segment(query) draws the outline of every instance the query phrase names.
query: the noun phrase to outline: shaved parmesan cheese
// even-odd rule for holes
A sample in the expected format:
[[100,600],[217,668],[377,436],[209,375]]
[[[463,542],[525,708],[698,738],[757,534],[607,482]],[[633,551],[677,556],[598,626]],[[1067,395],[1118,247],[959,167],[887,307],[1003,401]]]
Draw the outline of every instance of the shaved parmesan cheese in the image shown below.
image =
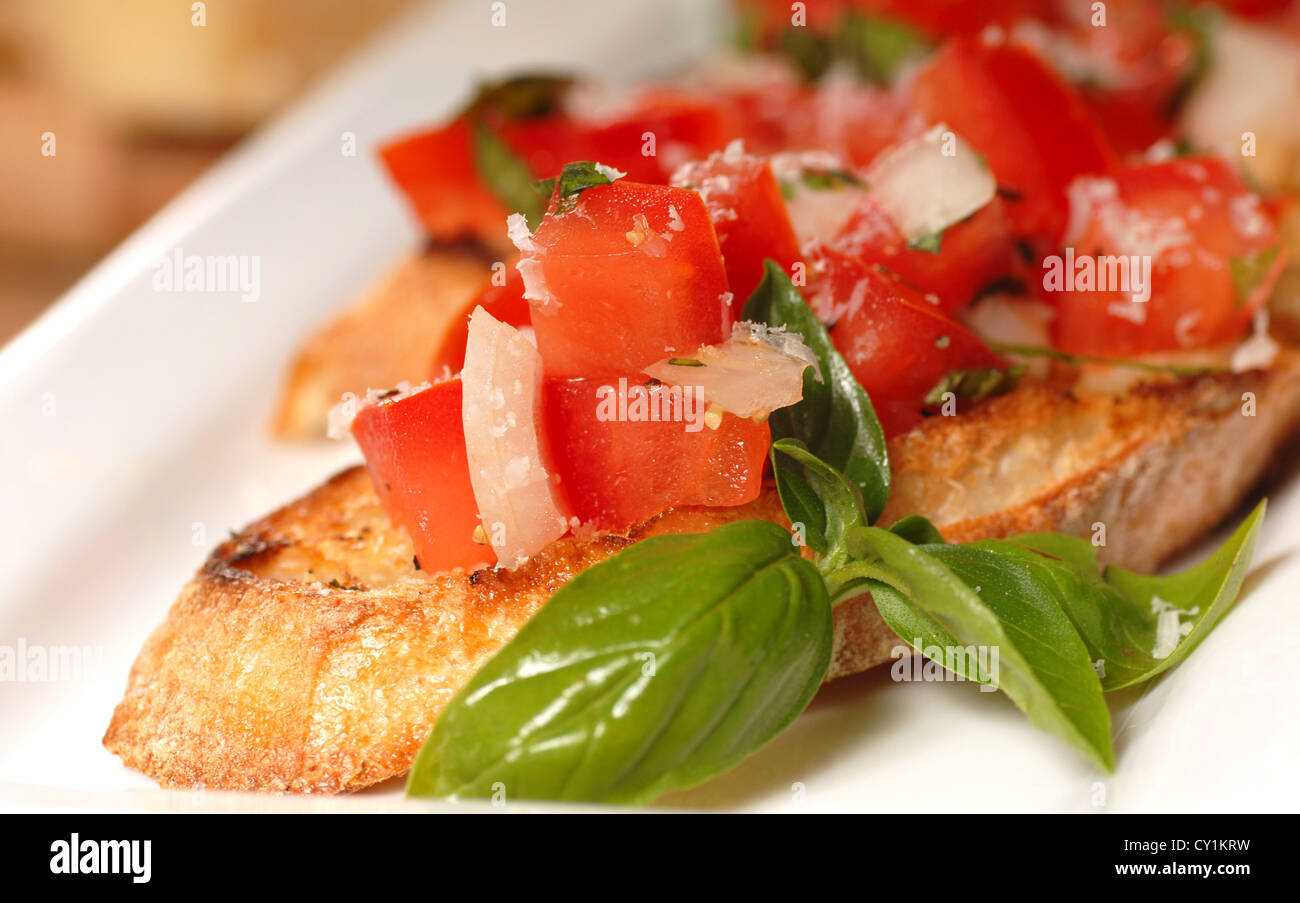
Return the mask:
[[542,361],[535,347],[516,329],[497,320],[480,306],[471,314],[462,380],[463,394],[462,416],[471,481],[485,540],[492,546],[502,567],[515,568],[568,530],[569,510],[552,468],[540,423]]
[[1263,369],[1271,366],[1279,350],[1278,344],[1269,336],[1269,313],[1267,309],[1261,309],[1254,315],[1252,335],[1234,350],[1230,366],[1233,372],[1241,372],[1253,369]]
[[1152,612],[1157,617],[1155,638],[1151,655],[1157,659],[1164,659],[1175,651],[1180,641],[1191,632],[1194,626],[1192,622],[1182,623],[1181,616],[1195,616],[1199,611],[1199,607],[1185,611],[1155,596],[1151,599]]
[[881,153],[866,171],[866,180],[872,193],[881,204],[904,237],[912,241],[939,233],[985,206],[996,195],[995,179],[982,157],[966,142],[941,123],[923,134]]
[[817,367],[816,357],[798,335],[752,323],[735,323],[732,337],[724,343],[701,347],[691,358],[670,358],[647,367],[642,372],[664,383],[694,391],[708,403],[712,418],[706,412],[706,424],[714,428],[721,423],[721,412],[725,411],[737,416],[761,419],[774,410],[797,403],[802,399],[803,371],[810,366]]

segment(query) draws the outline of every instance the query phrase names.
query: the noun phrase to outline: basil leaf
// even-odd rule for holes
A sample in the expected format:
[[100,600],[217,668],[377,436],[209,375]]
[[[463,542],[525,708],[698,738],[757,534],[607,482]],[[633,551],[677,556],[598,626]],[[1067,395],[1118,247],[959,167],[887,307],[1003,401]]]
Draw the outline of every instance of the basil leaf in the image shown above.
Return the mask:
[[912,514],[901,519],[889,527],[889,531],[917,545],[946,543],[945,539],[937,528],[925,517],[918,514]]
[[1234,308],[1242,307],[1270,272],[1281,246],[1275,246],[1252,255],[1229,258],[1229,268],[1234,288]]
[[502,139],[483,123],[479,121],[474,128],[474,148],[477,171],[482,182],[502,203],[508,211],[523,213],[531,230],[535,230],[540,222],[545,208],[533,186],[533,177],[527,166],[505,143]]
[[924,406],[937,407],[943,404],[945,395],[951,392],[957,397],[973,400],[978,400],[1006,393],[1014,389],[1026,368],[1024,365],[1014,365],[1005,369],[995,368],[977,368],[949,371],[927,394],[923,400]]
[[852,62],[861,78],[887,86],[893,79],[900,64],[909,59],[923,55],[931,49],[931,45],[918,31],[901,21],[884,17],[855,13],[847,16],[842,22],[835,42],[837,55]]
[[[1144,575],[1113,566],[1106,569],[1105,580],[1122,594],[1137,611],[1158,619],[1160,610],[1166,607],[1180,613],[1178,627],[1193,626],[1189,633],[1176,639],[1176,645],[1143,680],[1176,666],[1212,630],[1238,596],[1247,574],[1266,508],[1266,502],[1262,500],[1229,539],[1205,561],[1188,570],[1170,576]],[[1156,639],[1163,639],[1157,626]]]
[[574,83],[573,77],[548,74],[525,74],[482,85],[479,89],[475,98],[462,113],[476,116],[490,112],[509,119],[517,120],[549,115],[562,111],[566,97]]
[[807,544],[819,553],[817,565],[823,574],[828,574],[847,563],[851,559],[844,539],[849,529],[866,525],[861,493],[844,475],[816,457],[798,439],[786,438],[773,442],[770,452],[776,484],[785,510],[793,524],[804,524]]
[[818,357],[821,380],[811,368],[804,370],[803,399],[795,405],[772,412],[769,422],[774,440],[788,437],[798,439],[821,460],[841,471],[862,495],[869,524],[878,519],[888,498],[890,482],[888,451],[883,433],[867,395],[831,341],[826,330],[779,264],[767,259],[763,279],[743,307],[742,318],[784,328],[803,337],[805,343]]
[[[886,530],[870,527],[854,531],[849,542],[862,561],[841,570],[889,584],[895,593],[882,593],[883,602],[876,602],[884,619],[907,643],[943,647],[953,653],[957,647],[984,646],[998,651],[998,668],[993,680],[1034,723],[1084,752],[1108,772],[1114,767],[1109,714],[1088,650],[1054,596],[1053,590],[1019,562],[985,549],[955,545],[916,546]],[[964,677],[990,684],[988,677],[967,671],[959,659],[953,663]]]
[[1089,570],[1080,559],[1047,558],[1039,551],[1012,541],[982,541],[972,545],[1015,561],[1033,573],[1036,580],[1051,588],[1060,606],[1087,647],[1090,661],[1099,673],[1103,690],[1111,690],[1143,680],[1156,662],[1149,653],[1154,639],[1154,621],[1149,631],[1145,621],[1116,589],[1103,581],[1095,565]]
[[833,633],[831,612],[822,579],[780,526],[764,521],[740,521],[702,535],[652,536],[577,575],[557,592],[448,704],[413,764],[407,792],[418,796],[483,797],[503,788],[507,798],[645,803],[670,790],[692,786],[732,767],[780,733],[809,703],[829,667]]
[[[1064,606],[1095,660],[1100,660],[1104,669],[1103,686],[1108,692],[1148,680],[1180,663],[1219,621],[1236,598],[1245,579],[1267,505],[1262,501],[1218,550],[1194,568],[1169,576],[1141,575],[1115,566],[1100,571],[1095,550],[1085,540],[1056,536],[1029,536],[976,544],[1014,554],[1048,555],[1053,559],[1040,558],[1043,567],[1051,569],[1064,586]],[[1087,583],[1091,592],[1078,587]]]
[[544,195],[544,204],[549,204],[551,198],[558,187],[557,212],[563,212],[573,207],[582,192],[592,187],[612,184],[612,180],[602,169],[601,165],[593,161],[576,161],[565,164],[559,177],[536,181],[532,184],[536,193]]

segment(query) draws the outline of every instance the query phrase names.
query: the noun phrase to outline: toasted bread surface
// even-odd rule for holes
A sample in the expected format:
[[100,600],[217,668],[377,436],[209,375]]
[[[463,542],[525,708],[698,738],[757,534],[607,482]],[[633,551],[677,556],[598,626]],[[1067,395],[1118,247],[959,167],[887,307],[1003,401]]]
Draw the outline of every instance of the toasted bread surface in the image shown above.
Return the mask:
[[362,394],[369,388],[388,389],[403,380],[418,382],[428,378],[432,355],[455,312],[468,302],[491,272],[485,254],[475,249],[434,247],[411,255],[398,262],[375,287],[361,296],[311,334],[292,360],[270,427],[280,438],[319,439],[326,436],[328,410],[347,392]]
[[[426,574],[415,569],[410,540],[385,517],[364,469],[347,471],[219,545],[142,649],[104,739],[110,751],[165,785],[333,792],[357,789],[405,772],[448,698],[569,578],[645,535],[700,532],[740,518],[759,517],[787,524],[773,489],[742,508],[673,510],[621,536],[559,540],[517,570]],[[1137,569],[1152,569],[1231,513],[1300,420],[1300,356],[1286,349],[1270,369],[1143,382],[1113,397],[1079,394],[1059,381],[1023,387],[956,417],[937,417],[891,443],[894,489],[883,523],[913,512],[927,515],[955,542],[1050,529],[1099,539],[1104,524],[1103,559]],[[838,606],[830,680],[886,662],[899,641],[880,619],[868,596]]]

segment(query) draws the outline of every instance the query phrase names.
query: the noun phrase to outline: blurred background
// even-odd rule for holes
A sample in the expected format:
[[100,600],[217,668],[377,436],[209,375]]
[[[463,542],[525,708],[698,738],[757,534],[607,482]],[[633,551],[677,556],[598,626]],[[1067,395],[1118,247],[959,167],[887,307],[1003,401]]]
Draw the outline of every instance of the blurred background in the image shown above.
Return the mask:
[[93,0],[0,0],[0,346],[14,336],[103,256],[255,126],[299,95],[311,82],[411,0]]

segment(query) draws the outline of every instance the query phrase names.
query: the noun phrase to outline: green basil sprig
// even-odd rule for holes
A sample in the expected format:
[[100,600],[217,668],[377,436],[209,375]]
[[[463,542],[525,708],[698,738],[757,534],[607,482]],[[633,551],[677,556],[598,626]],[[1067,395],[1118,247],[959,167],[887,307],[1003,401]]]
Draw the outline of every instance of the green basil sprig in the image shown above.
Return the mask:
[[823,575],[829,575],[852,560],[846,541],[850,530],[866,525],[862,496],[858,488],[841,473],[814,455],[798,439],[784,438],[773,442],[770,453],[776,485],[784,508],[793,525],[803,525],[806,544],[818,553],[817,564]]
[[[864,528],[852,536],[867,563],[854,569],[888,586],[894,593],[877,590],[873,596],[885,622],[908,643],[952,649],[976,646],[999,650],[997,684],[1028,717],[1032,724],[1055,734],[1081,750],[1109,772],[1114,766],[1109,713],[1086,647],[1048,586],[1017,561],[986,549],[957,545],[917,546],[881,528]],[[956,670],[970,680],[988,680],[958,664]]]
[[764,277],[745,304],[741,317],[798,333],[819,360],[820,380],[812,368],[804,370],[803,399],[798,404],[772,412],[769,419],[773,439],[792,438],[799,440],[819,459],[843,473],[861,492],[869,524],[880,517],[888,498],[890,482],[888,451],[883,432],[868,397],[833,344],[828,333],[781,266],[771,259],[764,261]]
[[[1191,569],[1167,576],[1139,574],[1120,567],[1099,568],[1095,549],[1086,540],[1052,534],[1022,536],[1006,541],[988,541],[975,544],[1013,556],[1013,544],[1029,550],[1051,567],[1064,585],[1061,597],[1066,611],[1104,673],[1101,684],[1108,692],[1142,682],[1176,666],[1206,637],[1236,599],[1245,580],[1266,509],[1266,501],[1261,501],[1222,545],[1213,554]],[[1105,595],[1072,590],[1072,582],[1081,579],[1102,584],[1112,592]]]
[[416,759],[408,781],[408,793],[419,796],[486,797],[499,790],[512,798],[646,803],[668,790],[691,787],[733,766],[785,729],[811,700],[829,667],[832,639],[831,611],[822,579],[781,527],[765,521],[740,521],[703,535],[654,537],[638,543],[571,579],[446,707]]

